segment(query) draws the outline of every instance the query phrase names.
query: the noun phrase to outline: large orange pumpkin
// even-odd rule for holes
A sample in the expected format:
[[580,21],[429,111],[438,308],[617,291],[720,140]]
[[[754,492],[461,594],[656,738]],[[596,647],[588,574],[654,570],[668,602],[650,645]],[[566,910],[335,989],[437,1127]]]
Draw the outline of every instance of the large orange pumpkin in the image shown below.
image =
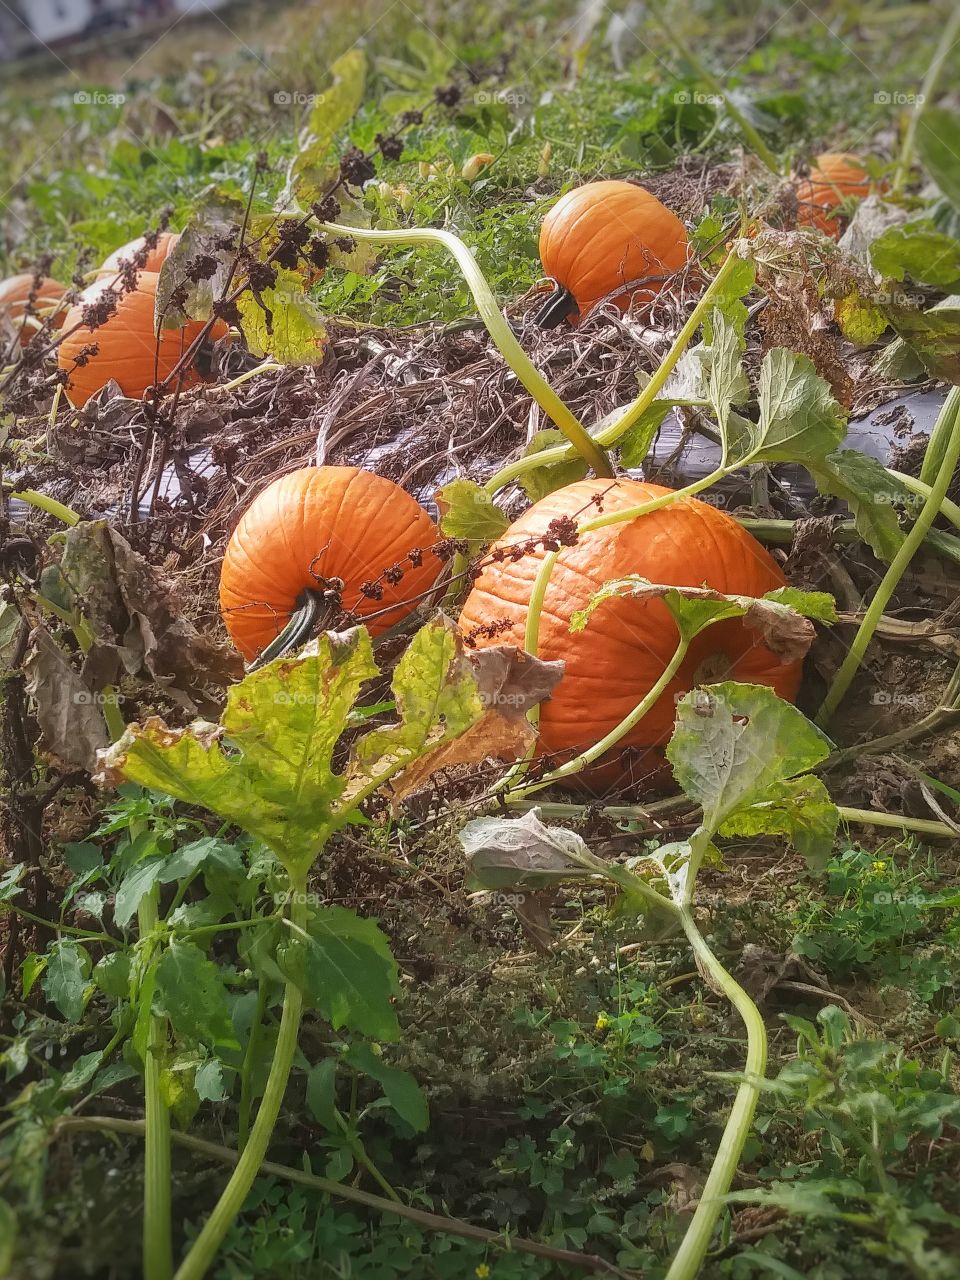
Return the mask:
[[[35,287],[35,276],[29,273],[11,277],[0,283],[0,322],[4,328],[19,330],[21,345],[26,345],[37,330],[25,322],[31,297],[34,294],[31,311],[37,320],[43,322],[47,320],[47,313],[60,303],[68,291],[69,287],[49,278],[42,278]],[[55,330],[60,328],[66,313],[66,307],[52,314],[47,330]]]
[[[84,290],[77,304],[68,313],[62,326],[68,333],[58,350],[58,366],[68,374],[67,393],[72,405],[80,407],[113,378],[127,397],[139,399],[147,388],[165,379],[200,333],[204,325],[197,320],[179,329],[163,329],[158,337],[155,330],[154,310],[158,277],[155,272],[138,273],[138,288],[120,297],[116,311],[101,326],[91,330],[83,325],[83,307],[95,302],[111,282],[102,278]],[[97,344],[98,353],[90,357],[82,367],[75,367],[75,362],[83,347]],[[189,387],[202,379],[196,367],[186,370],[182,386]],[[211,330],[211,341],[224,336],[230,327],[218,319]]]
[[[141,270],[158,273],[169,254],[180,238],[179,233],[169,232],[161,232],[154,247],[149,250]],[[140,237],[115,250],[104,262],[98,272],[98,276],[115,275],[122,270],[122,263],[131,261],[136,253],[145,247],[145,237]]]
[[797,220],[799,225],[816,228],[836,240],[843,231],[842,221],[834,215],[839,206],[851,197],[864,198],[875,188],[869,175],[855,155],[843,153],[825,153],[816,158],[808,178],[798,183],[795,188],[798,205]]
[[[305,467],[276,479],[254,499],[241,518],[228,543],[220,578],[220,604],[224,621],[234,643],[247,660],[253,660],[281,633],[310,590],[323,593],[335,579],[332,623],[343,610],[367,619],[370,633],[378,635],[406,616],[435,582],[442,565],[430,550],[441,537],[433,521],[412,496],[388,479],[354,466]],[[375,598],[360,589],[364,583],[377,583]],[[396,566],[403,571],[401,576],[388,572]]]
[[[620,597],[603,602],[582,632],[570,633],[570,619],[606,581],[635,573],[654,582],[680,586],[706,586],[722,592],[758,597],[785,584],[785,577],[767,551],[731,517],[702,502],[688,498],[640,518],[583,534],[575,546],[562,548],[548,585],[540,626],[538,656],[566,661],[564,676],[540,712],[540,751],[565,757],[595,744],[631,712],[660,676],[677,648],[678,628],[663,602]],[[728,679],[771,686],[782,698],[795,698],[801,675],[800,663],[784,664],[738,619],[711,626],[695,640],[677,676],[644,719],[619,745],[652,747],[668,741],[674,727],[676,698],[700,683]],[[467,641],[480,647],[512,643],[523,648],[528,601],[545,553],[540,546],[516,561],[507,560],[484,567],[464,605],[458,624]],[[629,479],[581,481],[550,494],[527,510],[496,545],[502,548],[542,536],[555,517],[571,517],[582,525],[598,513],[593,499],[601,495],[603,513],[624,510],[670,492],[662,487]]]
[[625,286],[631,287],[615,299],[617,306],[626,311],[633,297],[650,298],[660,291],[666,279],[685,265],[688,255],[688,240],[682,221],[646,189],[628,182],[611,180],[585,184],[566,193],[544,217],[538,246],[545,273],[556,281],[560,289],[570,295],[580,316],[586,315],[602,298]]

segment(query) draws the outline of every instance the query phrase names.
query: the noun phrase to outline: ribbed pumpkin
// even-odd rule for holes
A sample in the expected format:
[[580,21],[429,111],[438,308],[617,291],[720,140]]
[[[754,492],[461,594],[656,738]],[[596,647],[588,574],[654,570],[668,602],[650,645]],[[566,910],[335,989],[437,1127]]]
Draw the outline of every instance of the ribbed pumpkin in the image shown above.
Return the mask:
[[[0,320],[5,328],[20,330],[20,345],[26,345],[37,330],[33,326],[24,324],[29,299],[34,290],[34,276],[28,273],[10,277],[0,283]],[[32,311],[37,321],[47,321],[46,311],[60,302],[68,291],[68,287],[50,278],[42,278],[32,304]],[[65,307],[49,319],[48,331],[59,329],[66,313]]]
[[[169,254],[180,238],[179,233],[163,232],[159,235],[156,245],[149,251],[141,270],[158,273]],[[145,245],[145,237],[140,237],[115,250],[104,262],[98,272],[99,276],[117,274],[121,269],[121,261],[129,262]]]
[[838,239],[844,229],[840,220],[831,214],[849,197],[865,198],[874,188],[870,176],[855,155],[841,153],[825,153],[815,159],[808,178],[798,183],[795,188],[798,205],[797,220],[799,225],[817,228],[832,238]]
[[[326,466],[302,468],[276,479],[254,499],[241,518],[228,543],[220,578],[220,604],[224,622],[235,645],[247,660],[254,660],[286,625],[306,589],[322,589],[325,580],[341,579],[341,608],[363,618],[377,613],[368,623],[371,634],[378,635],[406,616],[438,577],[441,565],[430,550],[441,537],[432,519],[407,492],[388,479],[355,467]],[[379,599],[370,598],[360,590],[365,582],[377,582],[383,593]],[[403,569],[403,577],[393,584],[381,575],[396,564]],[[407,557],[414,554],[421,564],[412,566]]]
[[[785,584],[785,578],[769,553],[731,517],[696,499],[685,499],[643,517],[584,534],[575,546],[562,548],[548,586],[540,626],[539,657],[566,661],[564,677],[540,711],[541,752],[565,756],[595,744],[633,709],[662,673],[679,643],[676,624],[661,600],[642,602],[626,597],[607,600],[595,612],[583,632],[570,633],[570,619],[606,581],[631,574],[676,586],[705,586],[727,593],[760,596]],[[655,746],[668,741],[675,721],[675,699],[699,683],[728,679],[767,685],[788,700],[796,695],[801,675],[801,664],[782,664],[739,619],[709,627],[694,643],[677,677],[621,746]],[[523,645],[528,602],[545,552],[540,548],[516,560],[490,564],[480,575],[464,605],[459,622],[462,633],[479,647],[503,644]],[[554,492],[528,509],[496,545],[505,548],[543,535],[552,519],[563,515],[583,524],[598,513],[592,500],[601,495],[604,514],[623,510],[671,492],[663,487],[628,479],[600,480],[581,481]],[[506,628],[486,637],[475,629],[504,623]]]
[[[204,327],[201,322],[192,322],[181,329],[161,330],[159,340],[155,332],[154,310],[158,277],[156,273],[143,272],[138,274],[138,288],[120,297],[116,311],[94,331],[83,326],[83,308],[97,299],[110,282],[102,278],[84,290],[79,301],[65,316],[63,327],[67,332],[76,325],[81,326],[63,340],[58,350],[58,364],[68,374],[67,393],[72,405],[80,407],[113,378],[129,398],[141,398],[146,388],[167,377]],[[95,343],[99,350],[83,367],[75,368],[75,360],[81,349]],[[211,330],[210,340],[220,338],[228,332],[228,326],[218,319]],[[183,383],[184,388],[194,385],[202,379],[196,368],[187,370]]]
[[687,263],[688,241],[685,229],[680,219],[648,190],[625,181],[609,180],[586,184],[567,192],[545,216],[540,232],[539,249],[544,272],[571,294],[582,317],[600,300],[623,286],[636,284],[636,288],[615,298],[617,306],[626,311],[633,296],[651,297],[663,287],[664,280]]

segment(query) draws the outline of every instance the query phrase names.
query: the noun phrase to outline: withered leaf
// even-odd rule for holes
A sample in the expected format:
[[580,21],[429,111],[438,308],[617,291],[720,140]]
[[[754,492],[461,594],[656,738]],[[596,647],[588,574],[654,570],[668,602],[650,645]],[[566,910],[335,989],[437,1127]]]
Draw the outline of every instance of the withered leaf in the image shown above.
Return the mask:
[[538,811],[535,807],[519,818],[490,817],[472,820],[465,825],[459,836],[468,866],[473,887],[498,889],[520,887],[541,888],[566,880],[590,877],[594,873],[585,869],[576,859],[578,855],[590,854],[586,844],[577,833],[558,827],[547,827],[540,820]]
[[506,719],[523,720],[530,708],[548,698],[563,676],[564,661],[543,661],[514,646],[503,645],[468,653],[482,703],[489,709],[498,711]]
[[45,748],[69,765],[89,770],[94,766],[98,750],[106,748],[110,741],[104,717],[95,696],[72,667],[66,655],[42,625],[31,632],[30,649],[25,664],[27,679],[26,689],[33,701]]

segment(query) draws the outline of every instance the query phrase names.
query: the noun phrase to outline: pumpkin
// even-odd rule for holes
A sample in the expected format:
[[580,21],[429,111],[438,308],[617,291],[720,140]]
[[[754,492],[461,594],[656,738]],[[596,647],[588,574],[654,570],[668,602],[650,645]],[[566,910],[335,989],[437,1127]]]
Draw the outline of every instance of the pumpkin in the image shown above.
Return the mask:
[[[0,283],[0,326],[19,331],[21,345],[26,345],[37,330],[31,325],[25,323],[29,305],[31,314],[41,323],[47,319],[47,311],[60,303],[68,291],[69,287],[49,278],[42,278],[36,287],[34,274],[27,273],[11,277]],[[66,307],[50,317],[48,329],[53,330],[61,328],[66,312]],[[30,305],[31,294],[34,300]]]
[[[116,311],[100,326],[92,330],[83,324],[83,308],[95,302],[110,285],[110,280],[100,279],[83,291],[78,302],[66,315],[63,326],[67,333],[58,350],[58,366],[68,374],[67,393],[72,404],[79,408],[112,379],[118,383],[124,396],[140,399],[148,387],[165,380],[205,326],[196,320],[179,329],[164,329],[156,336],[154,313],[158,277],[156,273],[142,272],[137,275],[137,288],[119,298]],[[99,348],[97,354],[90,356],[82,367],[74,367],[81,349],[93,344]],[[218,319],[209,334],[211,341],[224,336],[230,327]],[[195,385],[202,378],[195,367],[185,371],[183,387]]]
[[[731,517],[707,504],[688,497],[640,518],[584,533],[574,546],[561,548],[547,589],[540,624],[538,657],[565,660],[564,676],[540,710],[540,752],[565,758],[593,745],[631,712],[660,676],[678,647],[678,629],[663,601],[617,597],[603,602],[582,632],[570,633],[570,619],[606,581],[632,574],[675,586],[707,586],[720,592],[758,597],[785,584],[785,577],[768,552]],[[782,698],[793,699],[800,683],[801,663],[783,664],[740,619],[732,619],[710,627],[695,639],[677,675],[654,706],[618,746],[651,747],[666,743],[674,727],[676,699],[700,683],[729,679],[771,686]],[[463,606],[458,624],[469,646],[523,645],[528,602],[546,552],[539,546],[516,560],[494,561],[482,570]],[[542,537],[551,521],[563,515],[583,524],[598,513],[593,499],[602,498],[603,513],[623,510],[672,492],[663,487],[630,479],[591,479],[557,490],[528,509],[505,533],[497,550]]]
[[666,279],[687,263],[688,239],[681,220],[645,188],[623,181],[610,180],[586,184],[567,192],[545,216],[540,232],[539,249],[544,270],[559,286],[554,313],[545,317],[548,327],[561,307],[584,316],[603,298],[626,285],[631,287],[613,300],[625,312],[634,296],[650,298],[661,290]]
[[[167,257],[180,238],[179,233],[169,232],[161,232],[154,247],[149,250],[144,265],[137,269],[158,273]],[[146,237],[140,237],[115,250],[104,262],[98,272],[98,276],[110,275],[115,276],[121,271],[123,262],[129,263],[137,252],[144,248]]]
[[[433,521],[411,495],[390,480],[354,466],[304,467],[273,480],[250,504],[234,530],[224,555],[220,583],[220,605],[225,624],[236,647],[249,662],[279,635],[303,603],[306,593],[331,591],[330,622],[343,611],[359,615],[373,635],[380,634],[409,614],[439,576],[440,562],[429,552],[441,537]],[[377,583],[376,597],[363,593],[362,584]],[[404,572],[393,582],[385,572],[396,566]]]
[[798,183],[795,189],[798,206],[797,221],[800,226],[815,227],[831,238],[838,239],[843,229],[841,222],[833,213],[849,197],[865,197],[874,189],[871,178],[855,156],[841,153],[826,153],[816,158],[808,178]]

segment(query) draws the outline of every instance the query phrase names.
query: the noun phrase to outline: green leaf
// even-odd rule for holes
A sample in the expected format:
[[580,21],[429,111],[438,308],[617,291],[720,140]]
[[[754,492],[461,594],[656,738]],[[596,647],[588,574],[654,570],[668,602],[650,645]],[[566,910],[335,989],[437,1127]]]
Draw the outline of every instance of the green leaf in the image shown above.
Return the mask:
[[158,855],[136,862],[120,883],[116,895],[114,906],[114,920],[118,927],[125,928],[138,909],[143,898],[158,882],[166,859],[164,855]]
[[395,668],[391,686],[400,718],[398,724],[373,729],[355,744],[347,771],[348,785],[344,800],[352,801],[427,751],[458,736],[482,718],[485,710],[473,672],[464,654],[461,638],[454,622],[442,616],[425,626],[416,634]]
[[130,957],[126,952],[116,951],[105,956],[93,967],[92,976],[99,989],[105,994],[116,999],[128,997],[130,986]]
[[224,1078],[224,1070],[222,1062],[215,1058],[206,1060],[197,1067],[194,1077],[194,1087],[200,1100],[214,1102],[222,1102],[226,1100],[228,1093]]
[[101,1051],[97,1050],[80,1056],[60,1081],[60,1088],[65,1092],[77,1092],[86,1087],[94,1078],[102,1060],[103,1055]]
[[311,913],[305,934],[298,933],[288,942],[278,947],[277,962],[286,977],[301,986],[307,999],[337,1029],[346,1026],[365,1035],[393,1041],[399,1037],[399,1027],[391,1001],[398,991],[398,970],[387,940],[375,921],[362,918],[346,908],[330,906]]
[[950,201],[955,208],[960,209],[960,118],[954,111],[937,107],[927,107],[918,121],[915,140],[917,152],[925,168],[940,190]]
[[765,355],[761,367],[758,395],[760,419],[758,425],[738,417],[734,429],[725,433],[732,446],[729,450],[730,460],[757,462],[789,461],[807,464],[835,450],[846,433],[846,413],[834,398],[828,383],[818,375],[812,361],[807,357],[783,348],[774,348]]
[[750,396],[750,385],[742,364],[741,355],[742,345],[740,336],[718,308],[712,312],[713,341],[708,350],[709,362],[709,371],[707,379],[707,393],[715,418],[722,428],[733,405],[742,405]]
[[825,866],[831,854],[839,820],[839,811],[833,803],[823,782],[812,774],[786,780],[768,787],[763,802],[736,811],[719,827],[719,835],[747,837],[761,834],[785,836],[811,864],[820,867]]
[[310,1068],[307,1075],[306,1092],[306,1102],[312,1114],[319,1124],[332,1133],[339,1132],[338,1117],[336,1102],[336,1079],[338,1067],[338,1059],[332,1056],[324,1059]]
[[72,939],[60,939],[48,949],[48,961],[42,983],[47,998],[60,1012],[68,1022],[77,1023],[81,1018],[85,1002],[86,986],[86,975],[90,970],[90,960],[86,951]]
[[655,400],[621,438],[618,445],[621,465],[626,468],[639,468],[646,459],[652,444],[667,414],[674,405],[672,400]]
[[946,287],[960,281],[960,241],[940,231],[927,219],[886,229],[872,244],[869,251],[872,265],[883,277],[897,281],[908,279],[931,286]]
[[238,851],[234,845],[214,837],[204,837],[180,847],[166,858],[158,878],[161,883],[168,883],[184,879],[194,874],[208,862],[221,866],[227,865],[232,869],[240,870]]
[[122,739],[106,754],[103,780],[126,779],[212,810],[262,839],[295,876],[307,868],[339,820],[332,807],[343,791],[344,781],[332,771],[333,751],[362,684],[377,673],[367,632],[359,627],[338,637],[326,633],[295,657],[278,659],[230,688],[221,728],[199,721],[187,730],[171,730],[157,718],[128,728]]
[[10,902],[14,897],[23,892],[23,888],[19,883],[26,870],[26,864],[18,863],[7,869],[0,877],[0,902]]
[[781,603],[788,606],[805,617],[829,625],[835,625],[838,621],[835,598],[828,593],[802,590],[789,586],[779,588],[765,594],[764,599]]
[[[585,478],[590,468],[585,460],[578,456],[566,461],[542,466],[524,474],[519,480],[531,501],[535,502],[555,491]],[[559,429],[549,428],[537,432],[524,451],[524,457],[529,457],[560,444],[566,443],[566,438]]]
[[137,1014],[131,1038],[132,1047],[142,1064],[147,1057],[151,1024],[153,997],[156,986],[159,961],[155,960],[140,978],[137,994]]
[[178,1036],[195,1043],[236,1049],[240,1047],[236,1039],[227,1001],[227,994],[218,966],[194,943],[174,940],[164,952],[157,967],[153,1005],[157,1012],[168,1017]]
[[714,832],[738,810],[766,801],[771,794],[780,795],[779,784],[818,765],[831,751],[831,741],[793,706],[780,699],[767,687],[726,682],[691,691],[678,704],[677,724],[666,752],[675,776],[684,793],[703,807],[703,827]]
[[21,985],[23,999],[27,998],[37,979],[43,973],[47,966],[48,956],[42,956],[36,953],[29,953],[24,957],[21,967]]
[[712,312],[705,317],[703,329],[704,342],[709,346],[715,345],[715,331],[716,317],[718,313],[723,317],[728,326],[733,328],[742,347],[748,310],[742,300],[754,286],[756,278],[756,265],[752,257],[738,260],[716,297],[716,304]]
[[474,555],[500,537],[511,524],[505,515],[495,504],[490,494],[475,482],[465,479],[456,479],[443,486],[436,495],[436,501],[441,512],[440,529],[448,537],[467,540],[470,544],[470,554]]
[[425,1095],[416,1080],[409,1072],[390,1066],[367,1044],[357,1044],[351,1046],[346,1055],[347,1062],[356,1069],[376,1080],[380,1084],[389,1103],[401,1118],[406,1121],[415,1132],[424,1132],[429,1126],[429,1109]]
[[244,336],[252,353],[261,358],[270,355],[282,364],[308,365],[321,363],[325,359],[328,337],[322,313],[308,295],[302,277],[292,271],[279,271],[275,286],[256,294],[251,290],[245,291],[238,300]]
[[840,450],[807,465],[819,490],[840,498],[851,508],[857,531],[878,558],[889,563],[897,553],[905,537],[898,515],[898,508],[916,510],[917,498],[876,459],[854,450]]
[[936,307],[924,312],[901,306],[889,306],[887,311],[892,327],[922,362],[929,375],[956,384],[960,384],[960,308]]

